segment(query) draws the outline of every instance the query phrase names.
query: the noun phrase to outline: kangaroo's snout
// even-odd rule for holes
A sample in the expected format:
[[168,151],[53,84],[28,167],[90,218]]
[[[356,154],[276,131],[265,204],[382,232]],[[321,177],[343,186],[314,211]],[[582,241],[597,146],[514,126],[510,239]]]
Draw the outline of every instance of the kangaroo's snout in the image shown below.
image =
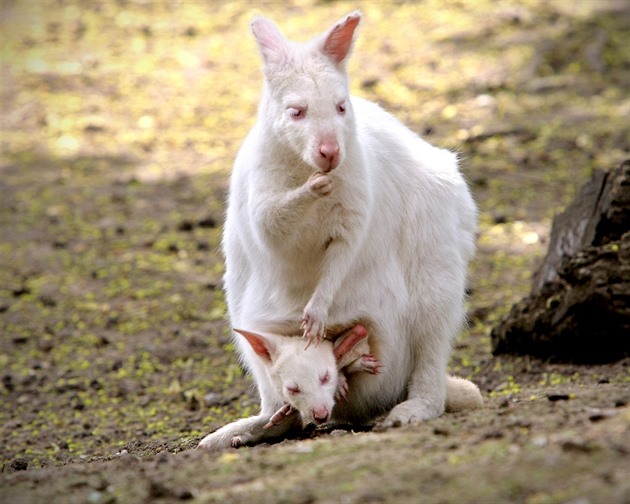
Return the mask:
[[322,170],[322,171],[327,172],[331,171],[337,167],[339,162],[339,154],[340,150],[338,142],[334,140],[328,140],[320,143],[319,148],[319,153],[318,164]]
[[320,424],[326,423],[329,419],[330,413],[326,406],[320,406],[312,409],[312,415],[315,423]]

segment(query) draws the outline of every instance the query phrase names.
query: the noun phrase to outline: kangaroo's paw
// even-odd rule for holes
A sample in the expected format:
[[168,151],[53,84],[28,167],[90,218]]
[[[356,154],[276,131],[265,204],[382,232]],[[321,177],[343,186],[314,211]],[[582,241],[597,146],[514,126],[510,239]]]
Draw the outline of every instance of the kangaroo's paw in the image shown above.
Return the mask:
[[333,187],[332,180],[330,176],[320,172],[317,172],[309,177],[308,184],[309,190],[315,195],[321,197],[329,195],[332,191]]
[[418,423],[438,417],[444,413],[444,401],[441,402],[442,407],[433,406],[425,401],[418,398],[413,398],[399,404],[393,409],[382,423],[382,427],[396,427],[414,423]]
[[304,309],[301,327],[304,331],[303,338],[308,340],[307,349],[313,342],[317,345],[322,341],[325,336],[327,318],[327,314],[326,310],[320,309],[311,300]]

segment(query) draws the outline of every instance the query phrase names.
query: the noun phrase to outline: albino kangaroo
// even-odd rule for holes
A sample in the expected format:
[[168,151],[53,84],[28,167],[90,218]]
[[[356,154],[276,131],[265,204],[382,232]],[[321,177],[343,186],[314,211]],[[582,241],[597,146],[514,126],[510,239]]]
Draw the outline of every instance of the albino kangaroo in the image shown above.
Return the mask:
[[[445,374],[452,340],[462,326],[467,264],[474,255],[477,209],[458,169],[456,154],[429,145],[376,104],[349,95],[346,64],[361,15],[355,11],[335,24],[328,32],[304,45],[288,42],[269,19],[255,18],[250,25],[263,57],[264,87],[257,122],[245,140],[234,164],[223,243],[226,262],[225,287],[231,326],[256,330],[261,321],[280,320],[301,321],[305,339],[320,341],[329,326],[348,327],[358,319],[369,331],[369,349],[384,366],[381,374],[355,373],[349,378],[351,391],[346,401],[335,404],[330,420],[360,424],[388,412],[385,426],[424,421],[442,415],[448,402],[453,409],[479,406],[483,400],[475,384]],[[235,339],[242,360],[254,377],[261,399],[260,415],[238,420],[205,437],[198,446],[213,450],[281,435],[297,423],[296,415],[282,417],[286,386],[272,380],[269,371],[273,364],[261,358],[247,339]],[[287,338],[276,349],[287,364],[284,373],[296,380],[308,375],[318,382],[320,371],[336,365],[328,343],[306,349],[299,338]],[[269,420],[280,411],[281,421],[276,425]]]

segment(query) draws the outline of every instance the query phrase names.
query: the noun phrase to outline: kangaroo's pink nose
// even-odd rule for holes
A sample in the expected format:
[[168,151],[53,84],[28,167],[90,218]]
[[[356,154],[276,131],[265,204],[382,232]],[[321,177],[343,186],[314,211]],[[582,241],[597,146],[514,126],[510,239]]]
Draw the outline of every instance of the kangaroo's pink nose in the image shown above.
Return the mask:
[[323,406],[320,406],[313,409],[312,413],[314,421],[319,424],[322,424],[328,421],[330,413],[327,407]]
[[326,141],[321,143],[319,147],[320,159],[320,165],[324,171],[329,171],[337,167],[339,159],[339,144],[335,141]]

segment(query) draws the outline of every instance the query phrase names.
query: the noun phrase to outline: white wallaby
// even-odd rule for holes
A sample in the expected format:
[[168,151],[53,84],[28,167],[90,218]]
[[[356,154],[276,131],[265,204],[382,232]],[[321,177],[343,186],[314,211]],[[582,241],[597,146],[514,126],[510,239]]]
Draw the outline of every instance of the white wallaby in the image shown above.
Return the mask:
[[[456,154],[429,145],[375,103],[350,96],[346,65],[361,14],[356,11],[341,20],[326,33],[306,44],[289,43],[270,20],[256,17],[250,25],[263,57],[264,87],[257,122],[243,143],[234,165],[223,242],[226,263],[225,286],[231,326],[256,331],[264,321],[301,321],[305,339],[320,341],[330,326],[348,327],[357,320],[369,330],[369,348],[385,368],[380,374],[356,373],[351,376],[348,400],[335,404],[331,420],[361,424],[387,412],[385,426],[418,422],[440,416],[445,410],[479,406],[482,401],[478,388],[470,382],[446,376],[452,339],[462,327],[467,266],[474,254],[477,208],[459,171]],[[241,359],[253,375],[261,398],[261,414],[234,422],[203,438],[199,447],[215,450],[281,435],[295,424],[294,415],[265,429],[271,417],[286,404],[282,387],[270,378],[270,360],[261,359],[249,341],[239,336],[236,340]],[[313,346],[306,352],[300,338],[286,338],[276,351],[289,363],[283,374],[297,378],[335,364],[328,346]],[[321,358],[309,353],[321,350]]]

